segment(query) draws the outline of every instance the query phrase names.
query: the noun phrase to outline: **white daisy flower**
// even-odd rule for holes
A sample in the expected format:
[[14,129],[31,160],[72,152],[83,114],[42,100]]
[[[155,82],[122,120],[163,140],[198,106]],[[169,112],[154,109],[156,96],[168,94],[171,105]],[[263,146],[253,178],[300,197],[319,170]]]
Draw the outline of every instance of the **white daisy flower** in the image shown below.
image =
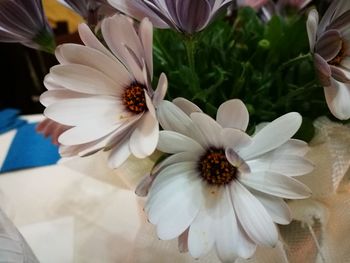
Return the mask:
[[309,12],[307,23],[307,28],[311,52],[313,53],[315,68],[320,82],[323,86],[326,100],[328,107],[332,114],[339,119],[346,120],[350,118],[350,33],[349,29],[350,13],[350,1],[346,0],[334,0],[329,7],[319,22],[318,12],[314,9]]
[[109,161],[110,167],[118,167],[132,154],[140,159],[152,154],[156,147],[159,135],[159,125],[155,113],[155,108],[165,96],[167,85],[166,75],[161,74],[156,92],[152,90],[150,83],[153,73],[152,50],[152,25],[147,18],[143,20],[136,31],[133,23],[127,18],[120,15],[105,19],[102,23],[102,33],[109,50],[101,44],[85,23],[79,26],[80,36],[85,45],[67,44],[57,47],[56,56],[60,63],[51,69],[44,82],[48,90],[41,96],[41,102],[47,107],[44,113],[47,117],[60,124],[72,127],[59,135],[58,142],[62,145],[60,151],[63,156],[86,155],[101,150],[110,150]]
[[141,192],[152,181],[145,207],[150,222],[156,225],[158,238],[166,240],[178,237],[180,250],[188,249],[193,258],[200,258],[214,248],[221,262],[233,262],[237,257],[250,258],[258,245],[274,247],[278,240],[278,232],[275,224],[289,224],[292,218],[288,207],[283,199],[300,199],[310,197],[310,189],[292,177],[307,174],[313,169],[313,165],[303,158],[307,150],[307,144],[298,140],[291,139],[301,125],[301,116],[297,113],[288,113],[268,124],[251,137],[244,132],[248,125],[249,114],[241,100],[231,100],[224,103],[218,109],[216,120],[201,112],[199,108],[184,99],[176,99],[173,104],[164,100],[158,108],[158,118],[164,130],[160,132],[158,150],[171,155],[158,165],[152,176],[145,180],[137,190]]

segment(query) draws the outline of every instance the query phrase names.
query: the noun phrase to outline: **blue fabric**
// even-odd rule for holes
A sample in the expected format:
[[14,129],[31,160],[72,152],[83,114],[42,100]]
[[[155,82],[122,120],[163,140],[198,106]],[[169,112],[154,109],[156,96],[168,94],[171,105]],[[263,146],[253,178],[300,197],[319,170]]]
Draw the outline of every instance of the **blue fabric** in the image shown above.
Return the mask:
[[35,123],[30,123],[21,126],[18,128],[2,167],[1,166],[0,172],[4,172],[21,169],[48,165],[56,163],[60,157],[58,151],[58,147],[55,145],[53,145],[50,138],[46,138],[42,135],[37,133],[35,128],[37,124]]
[[18,118],[19,110],[8,108],[10,109],[5,109],[0,111],[0,134],[4,133],[8,131],[19,127],[25,124],[26,122],[27,121]]

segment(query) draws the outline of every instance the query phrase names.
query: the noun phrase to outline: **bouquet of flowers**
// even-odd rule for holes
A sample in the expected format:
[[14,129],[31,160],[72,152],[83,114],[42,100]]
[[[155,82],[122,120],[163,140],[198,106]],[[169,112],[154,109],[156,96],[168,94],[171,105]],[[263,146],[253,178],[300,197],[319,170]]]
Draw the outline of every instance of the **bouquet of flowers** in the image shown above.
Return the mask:
[[[166,240],[178,239],[180,252],[189,252],[193,258],[202,258],[213,249],[221,262],[233,262],[238,258],[246,259],[253,256],[258,246],[276,247],[280,238],[278,225],[287,225],[293,220],[287,200],[310,198],[311,190],[296,177],[311,173],[315,166],[305,157],[308,150],[308,143],[315,135],[314,121],[320,116],[328,116],[331,120],[344,123],[350,118],[350,74],[349,32],[350,2],[345,0],[334,0],[329,4],[323,5],[313,1],[267,0],[246,1],[220,0],[107,0],[64,0],[66,4],[82,15],[88,23],[79,25],[79,34],[83,44],[67,43],[54,48],[58,63],[43,80],[47,90],[40,98],[46,118],[37,129],[59,143],[61,157],[88,156],[100,151],[108,151],[108,163],[111,168],[118,168],[131,156],[138,158],[158,157],[151,170],[146,172],[135,190],[138,195],[146,197],[145,210],[150,223],[156,226],[158,238]],[[0,41],[17,42],[46,51],[54,51],[53,34],[45,18],[40,0],[2,0],[0,4]],[[320,16],[316,7],[323,12]]]

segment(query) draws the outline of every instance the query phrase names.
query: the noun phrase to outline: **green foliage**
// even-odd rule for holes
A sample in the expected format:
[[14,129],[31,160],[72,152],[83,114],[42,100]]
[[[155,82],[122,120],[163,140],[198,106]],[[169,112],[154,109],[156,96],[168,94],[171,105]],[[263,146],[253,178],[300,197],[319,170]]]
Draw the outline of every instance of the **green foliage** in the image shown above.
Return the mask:
[[299,16],[284,18],[275,16],[267,23],[263,23],[252,9],[246,8],[240,10],[236,18],[233,22],[222,16],[202,32],[191,38],[169,30],[155,30],[154,35],[154,54],[155,76],[159,76],[161,72],[165,72],[169,78],[168,100],[177,97],[185,97],[200,106],[205,112],[214,117],[218,106],[228,99],[239,98],[245,103],[250,113],[250,131],[254,131],[255,124],[265,121],[270,121],[288,112],[295,111],[300,113],[304,118],[303,129],[298,133],[298,137],[306,140],[310,140],[314,127],[309,125],[317,116],[329,114],[324,98],[323,88],[317,84],[312,58],[309,53],[309,49],[305,23],[305,17]]

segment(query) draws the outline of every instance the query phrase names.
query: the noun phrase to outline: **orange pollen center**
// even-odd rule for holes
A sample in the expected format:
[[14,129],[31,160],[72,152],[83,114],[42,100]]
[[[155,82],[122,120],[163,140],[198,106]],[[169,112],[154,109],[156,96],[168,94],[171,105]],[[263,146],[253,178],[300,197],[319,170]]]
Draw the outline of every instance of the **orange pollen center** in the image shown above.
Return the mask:
[[124,94],[122,95],[122,99],[125,106],[130,112],[137,114],[141,113],[147,110],[146,100],[144,92],[145,87],[141,84],[137,83],[133,83],[124,90]]
[[223,149],[211,148],[200,158],[198,168],[201,176],[207,183],[211,185],[215,185],[219,186],[229,184],[233,180],[238,179],[238,171],[237,167],[233,166],[227,159],[225,155],[225,151]]

